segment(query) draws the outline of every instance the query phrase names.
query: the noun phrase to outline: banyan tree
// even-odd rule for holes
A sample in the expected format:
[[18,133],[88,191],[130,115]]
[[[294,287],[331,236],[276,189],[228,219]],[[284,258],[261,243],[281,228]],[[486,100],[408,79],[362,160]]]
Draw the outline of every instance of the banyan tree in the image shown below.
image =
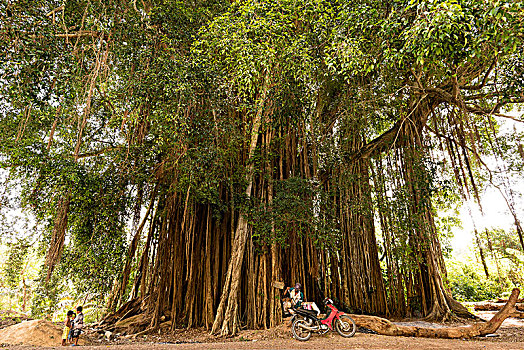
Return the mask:
[[46,228],[44,283],[53,283],[53,274],[65,264],[85,262],[74,274],[105,295],[109,310],[115,310],[130,300],[139,300],[147,322],[142,329],[155,329],[168,319],[171,328],[205,326],[214,334],[233,335],[243,326],[265,329],[281,322],[281,284],[303,283],[307,300],[318,301],[329,295],[354,313],[448,319],[469,314],[449,293],[434,199],[448,189],[464,199],[478,197],[478,188],[485,183],[488,170],[482,158],[499,150],[498,126],[512,106],[523,102],[523,4],[518,1],[327,1],[323,0],[169,1],[72,1],[19,1],[0,4],[2,58],[0,62],[2,167],[9,170],[9,179],[23,184],[23,203]]

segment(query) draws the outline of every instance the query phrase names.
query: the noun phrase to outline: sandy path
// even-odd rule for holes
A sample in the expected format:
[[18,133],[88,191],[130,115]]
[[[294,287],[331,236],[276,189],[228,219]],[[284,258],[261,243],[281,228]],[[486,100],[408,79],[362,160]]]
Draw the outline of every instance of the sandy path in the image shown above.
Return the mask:
[[[489,350],[524,350],[524,342],[502,342],[468,341],[457,340],[392,337],[357,333],[353,338],[346,339],[334,334],[323,336],[313,336],[308,342],[299,342],[293,339],[280,339],[253,341],[245,341],[186,344],[142,344],[91,346],[82,346],[83,350],[129,350],[133,349],[144,350],[148,349],[161,350],[220,349],[292,349],[296,350],[309,349],[392,349],[429,350],[433,349],[446,350],[482,349]],[[62,347],[46,348],[41,348],[25,346],[8,346],[3,349],[17,350],[40,349],[59,349]]]

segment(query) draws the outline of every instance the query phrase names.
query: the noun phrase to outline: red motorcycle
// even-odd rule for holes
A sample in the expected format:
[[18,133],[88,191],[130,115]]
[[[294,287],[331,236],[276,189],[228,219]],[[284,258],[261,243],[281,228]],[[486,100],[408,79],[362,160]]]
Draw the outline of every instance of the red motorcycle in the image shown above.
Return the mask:
[[342,337],[352,337],[356,331],[356,324],[350,316],[340,311],[333,305],[333,301],[328,298],[324,299],[324,304],[332,311],[323,319],[317,318],[317,314],[315,311],[298,308],[293,309],[295,313],[292,322],[292,333],[295,339],[302,341],[306,341],[309,340],[313,332],[320,334],[324,334],[331,330],[336,330]]

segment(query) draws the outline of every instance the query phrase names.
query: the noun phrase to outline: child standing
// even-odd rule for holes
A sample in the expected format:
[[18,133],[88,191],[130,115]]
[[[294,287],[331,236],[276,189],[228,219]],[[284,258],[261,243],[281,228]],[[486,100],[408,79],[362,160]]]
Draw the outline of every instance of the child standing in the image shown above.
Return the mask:
[[76,310],[77,314],[74,320],[74,325],[72,331],[72,340],[73,344],[71,345],[77,346],[78,344],[79,337],[82,331],[84,324],[84,314],[82,313],[83,309],[82,306],[78,306]]
[[73,343],[72,336],[73,338],[74,321],[75,320],[77,315],[73,312],[71,317],[70,318],[71,320],[70,324],[71,324],[69,333],[67,339],[69,343]]
[[64,327],[62,337],[62,341],[61,345],[64,346],[68,345],[66,344],[69,334],[70,331],[72,327],[71,323],[74,314],[73,311],[69,310],[66,315],[66,318],[64,322]]

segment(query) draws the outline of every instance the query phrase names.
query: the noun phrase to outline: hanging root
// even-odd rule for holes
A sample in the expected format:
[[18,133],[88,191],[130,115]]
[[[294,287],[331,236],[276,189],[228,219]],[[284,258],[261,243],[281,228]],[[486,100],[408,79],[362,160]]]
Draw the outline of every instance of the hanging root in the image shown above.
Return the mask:
[[47,270],[46,283],[50,280],[54,268],[60,261],[64,245],[66,232],[70,198],[68,193],[61,198],[58,204],[58,208],[52,234],[51,240],[47,254],[45,264],[48,268]]

